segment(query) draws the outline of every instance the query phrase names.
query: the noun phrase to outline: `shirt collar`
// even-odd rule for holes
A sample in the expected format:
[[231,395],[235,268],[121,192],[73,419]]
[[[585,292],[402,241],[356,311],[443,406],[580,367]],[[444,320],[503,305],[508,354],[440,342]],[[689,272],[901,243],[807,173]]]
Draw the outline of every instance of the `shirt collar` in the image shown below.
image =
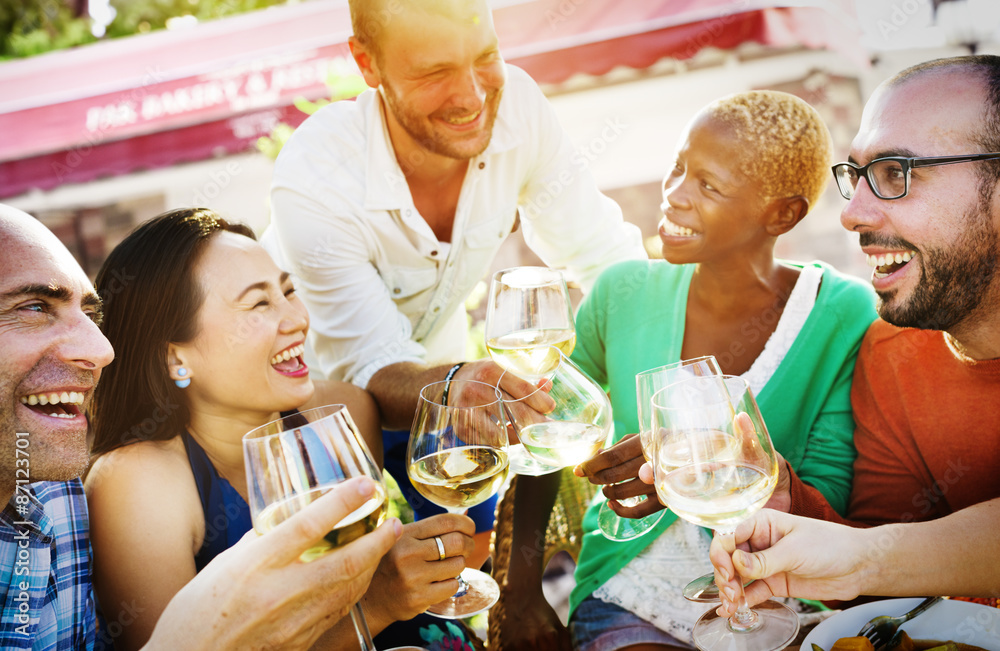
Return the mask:
[[[40,536],[46,536],[51,535],[53,524],[51,519],[45,513],[43,504],[37,499],[30,485],[19,485],[11,499],[0,514],[0,526],[8,527],[13,529],[28,528],[34,533]],[[18,505],[18,496],[23,496],[27,498],[27,503]],[[24,511],[19,510],[22,506]]]

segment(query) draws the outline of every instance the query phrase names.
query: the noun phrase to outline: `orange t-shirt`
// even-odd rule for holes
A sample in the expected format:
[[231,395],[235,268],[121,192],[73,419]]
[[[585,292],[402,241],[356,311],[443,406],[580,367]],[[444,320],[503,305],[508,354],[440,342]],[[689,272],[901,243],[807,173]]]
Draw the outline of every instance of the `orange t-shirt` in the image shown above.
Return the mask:
[[[896,327],[877,319],[869,329],[860,349],[852,385],[852,404],[856,426],[854,441],[858,451],[847,519],[848,524],[863,525],[930,520],[1000,496],[1000,359],[977,361],[964,357],[950,345],[945,332]],[[792,513],[844,522],[815,491],[793,478]]]

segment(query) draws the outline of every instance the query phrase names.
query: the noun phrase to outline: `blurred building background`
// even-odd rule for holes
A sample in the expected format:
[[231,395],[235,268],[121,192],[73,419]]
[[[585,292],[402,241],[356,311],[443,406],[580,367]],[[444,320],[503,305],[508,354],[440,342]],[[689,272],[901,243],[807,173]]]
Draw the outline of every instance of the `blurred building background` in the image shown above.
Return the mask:
[[[208,21],[180,16],[166,29],[0,63],[0,200],[38,216],[70,246],[88,272],[94,274],[110,249],[135,225],[166,209],[202,204],[261,230],[267,223],[272,160],[254,145],[282,122],[296,127],[306,116],[295,104],[356,93],[360,81],[346,45],[351,29],[346,0],[311,0]],[[711,99],[740,90],[770,88],[798,94],[821,111],[834,134],[837,158],[845,158],[865,101],[878,83],[908,65],[937,57],[998,50],[1000,3],[993,0],[508,0],[490,2],[505,59],[526,69],[541,85],[579,149],[579,160],[652,241],[659,218],[660,183],[679,135],[690,117]],[[832,186],[807,220],[779,242],[779,255],[796,259],[823,259],[846,271],[867,277],[869,272],[856,245],[838,223],[842,200]],[[535,260],[515,233],[496,262],[496,269]],[[108,5],[91,0],[91,15],[98,30]]]

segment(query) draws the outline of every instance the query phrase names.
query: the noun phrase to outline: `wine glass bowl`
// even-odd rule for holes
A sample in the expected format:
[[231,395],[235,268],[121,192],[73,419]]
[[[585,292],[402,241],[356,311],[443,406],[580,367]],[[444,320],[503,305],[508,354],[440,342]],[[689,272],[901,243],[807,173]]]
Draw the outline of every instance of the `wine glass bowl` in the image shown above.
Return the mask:
[[[368,501],[343,519],[320,541],[299,557],[304,562],[310,562],[375,530],[384,519],[386,512],[386,489],[381,473],[344,405],[328,405],[284,416],[248,432],[242,439],[247,480],[247,496],[254,528],[260,534],[264,534],[342,482],[355,477],[366,476],[376,481],[376,491]],[[375,651],[361,607],[355,603],[350,612],[363,651]]]
[[[470,507],[483,502],[496,493],[505,482],[509,471],[507,429],[499,390],[491,385],[474,381],[452,380],[429,384],[421,390],[407,451],[407,473],[412,484],[423,497],[453,513],[461,513]],[[445,618],[466,617],[490,608],[499,596],[499,586],[487,574],[467,567],[458,578],[459,590],[452,597],[430,607],[427,612]]]
[[545,391],[555,404],[554,410],[543,414],[528,406],[531,395],[518,399],[508,397],[504,399],[507,416],[511,420],[515,434],[529,455],[540,464],[555,469],[576,465],[592,457],[604,446],[613,424],[611,405],[606,393],[563,353],[557,347],[549,347],[547,355],[556,361],[536,392]]
[[576,339],[571,303],[565,281],[561,272],[543,267],[516,267],[495,272],[491,282],[485,324],[486,347],[494,361],[501,367],[529,380],[535,380],[545,376],[559,364],[559,357],[554,354],[552,347],[566,355],[572,354]]
[[[676,362],[650,369],[636,374],[636,389],[638,433],[643,455],[650,462],[650,441],[652,429],[651,406],[652,397],[657,391],[686,377],[715,376],[721,375],[721,370],[714,356],[704,356]],[[651,531],[664,515],[664,511],[659,511],[640,518],[627,518],[619,516],[610,506],[608,502],[603,502],[598,513],[598,527],[608,539],[619,541],[630,540]],[[641,496],[617,500],[624,506],[635,507],[647,498]],[[707,581],[710,586],[714,586],[713,576],[708,576]],[[716,591],[715,600],[719,596]]]
[[[712,528],[734,549],[733,534],[737,525],[764,506],[776,487],[778,476],[778,459],[752,391],[744,379],[732,376],[687,378],[661,389],[652,397],[652,431],[650,455],[658,498],[680,517],[699,526]],[[713,609],[700,618],[694,627],[694,639],[698,648],[708,651],[727,651],[746,648],[767,651],[783,648],[794,638],[798,628],[797,614],[781,604],[766,602],[754,610],[748,609],[741,587],[738,611],[731,618],[720,618]]]

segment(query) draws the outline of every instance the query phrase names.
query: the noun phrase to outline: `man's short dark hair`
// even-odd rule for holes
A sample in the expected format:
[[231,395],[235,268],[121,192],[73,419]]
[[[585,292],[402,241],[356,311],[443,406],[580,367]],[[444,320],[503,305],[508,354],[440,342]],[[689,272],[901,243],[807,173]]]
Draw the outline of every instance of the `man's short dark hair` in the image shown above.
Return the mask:
[[[937,59],[915,65],[900,72],[887,81],[886,85],[890,87],[901,84],[908,80],[921,75],[937,72],[950,72],[956,69],[976,74],[983,83],[986,94],[986,105],[983,111],[982,127],[980,132],[971,136],[973,141],[984,152],[1000,152],[1000,56],[981,54]],[[1000,180],[1000,161],[981,161],[977,165],[983,184],[987,184],[992,189]],[[947,155],[953,152],[935,152],[927,155]]]

